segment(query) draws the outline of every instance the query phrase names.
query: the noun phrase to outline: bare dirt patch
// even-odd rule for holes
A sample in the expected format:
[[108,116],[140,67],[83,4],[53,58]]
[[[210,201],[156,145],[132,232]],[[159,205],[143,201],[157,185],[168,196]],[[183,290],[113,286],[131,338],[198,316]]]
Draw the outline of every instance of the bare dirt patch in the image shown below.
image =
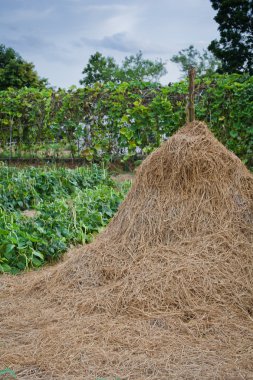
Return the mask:
[[24,210],[22,213],[23,215],[29,218],[34,218],[38,216],[39,212],[36,210]]
[[134,173],[123,173],[125,174],[121,174],[112,176],[112,179],[117,182],[121,183],[127,181],[133,181],[134,177]]

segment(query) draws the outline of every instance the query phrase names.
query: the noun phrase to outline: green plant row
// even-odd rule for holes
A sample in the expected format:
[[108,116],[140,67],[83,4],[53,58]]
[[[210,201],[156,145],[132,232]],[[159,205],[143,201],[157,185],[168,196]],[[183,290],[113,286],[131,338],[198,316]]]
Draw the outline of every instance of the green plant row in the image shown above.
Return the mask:
[[[89,87],[54,91],[50,89],[41,90],[24,88],[20,90],[10,90],[0,92],[0,142],[2,151],[0,155],[15,156],[46,156],[64,157],[68,155],[75,157],[84,157],[89,161],[108,161],[115,157],[120,157],[124,160],[147,154],[185,123],[188,86],[187,81],[182,81],[168,86],[140,82],[95,84]],[[208,122],[216,136],[250,166],[252,166],[253,138],[252,120],[253,116],[253,76],[235,75],[216,75],[196,81],[196,114],[198,118]]]
[[[128,189],[129,185],[116,186],[105,170],[94,167],[90,169],[84,168],[72,170],[68,169],[39,169],[31,168],[22,170],[13,168],[1,167],[0,171],[1,185],[0,210],[0,272],[7,272],[14,273],[31,268],[38,268],[46,263],[58,260],[71,244],[90,242],[93,235],[99,232],[109,221],[114,214]],[[33,211],[33,217],[27,216],[27,210]]]
[[88,167],[81,167],[74,170],[63,168],[50,167],[46,168],[41,168],[31,167],[20,169],[3,165],[0,168],[0,205],[6,210],[24,210],[36,207],[42,202],[52,202],[59,198],[66,198],[70,197],[78,191],[89,188],[93,188],[99,185],[105,185],[112,186],[113,182],[109,176],[106,170],[95,165]]

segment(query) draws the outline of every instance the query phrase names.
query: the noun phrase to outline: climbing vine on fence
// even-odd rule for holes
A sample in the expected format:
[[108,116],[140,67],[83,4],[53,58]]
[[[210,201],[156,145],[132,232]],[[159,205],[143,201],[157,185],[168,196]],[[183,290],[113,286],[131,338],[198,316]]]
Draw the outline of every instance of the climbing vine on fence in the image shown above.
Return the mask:
[[[182,81],[168,86],[140,82],[96,84],[91,87],[80,88],[72,87],[67,90],[37,89],[25,88],[18,90],[10,89],[0,92],[0,135],[1,155],[14,156],[45,156],[49,155],[60,156],[67,154],[73,157],[83,157],[90,161],[106,161],[119,157],[124,160],[149,153],[183,124],[186,118],[185,114],[187,98],[188,82]],[[253,78],[249,76],[236,75],[216,75],[212,77],[197,80],[195,99],[197,117],[207,122],[215,134],[228,148],[232,150],[250,166],[253,166],[252,158],[253,154]]]

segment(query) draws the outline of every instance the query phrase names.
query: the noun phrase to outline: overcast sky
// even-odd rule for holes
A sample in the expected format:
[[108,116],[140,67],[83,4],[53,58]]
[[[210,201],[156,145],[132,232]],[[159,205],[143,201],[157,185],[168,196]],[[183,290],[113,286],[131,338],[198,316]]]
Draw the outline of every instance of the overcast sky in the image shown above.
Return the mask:
[[213,18],[215,14],[209,0],[78,0],[0,0],[0,42],[18,51],[25,60],[33,62],[40,76],[48,78],[51,85],[65,87],[78,83],[82,76],[81,72],[88,61],[90,55],[98,51],[107,56],[113,56],[118,63],[125,57],[142,50],[145,58],[155,59],[160,58],[167,61],[168,74],[162,79],[163,83],[178,80],[180,74],[176,64],[169,62],[172,55],[192,44],[199,49],[206,48],[212,39],[217,37],[217,25]]

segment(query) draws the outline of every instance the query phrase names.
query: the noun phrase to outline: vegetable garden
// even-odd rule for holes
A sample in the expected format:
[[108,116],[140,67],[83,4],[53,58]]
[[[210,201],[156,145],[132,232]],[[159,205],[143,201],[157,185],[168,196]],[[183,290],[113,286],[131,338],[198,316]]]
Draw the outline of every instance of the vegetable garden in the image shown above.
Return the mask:
[[99,232],[108,222],[116,211],[126,192],[129,187],[128,183],[120,185],[113,182],[106,170],[95,166],[88,168],[80,168],[73,170],[61,168],[32,168],[20,169],[2,166],[0,171],[0,272],[7,272],[16,273],[22,270],[39,267],[48,262],[55,262],[70,245],[90,242],[93,235]]

